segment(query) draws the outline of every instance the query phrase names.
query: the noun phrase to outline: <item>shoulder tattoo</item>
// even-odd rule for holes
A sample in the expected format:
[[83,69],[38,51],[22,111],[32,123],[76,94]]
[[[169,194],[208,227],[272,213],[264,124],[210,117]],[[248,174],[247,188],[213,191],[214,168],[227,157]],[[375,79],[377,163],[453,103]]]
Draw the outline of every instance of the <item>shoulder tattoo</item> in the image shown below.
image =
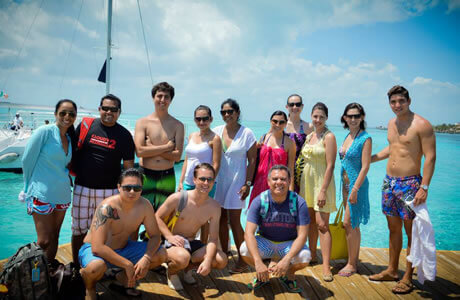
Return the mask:
[[97,209],[96,214],[95,225],[95,229],[99,229],[98,228],[106,223],[108,219],[113,219],[115,220],[120,219],[116,208],[114,208],[108,204],[104,204]]

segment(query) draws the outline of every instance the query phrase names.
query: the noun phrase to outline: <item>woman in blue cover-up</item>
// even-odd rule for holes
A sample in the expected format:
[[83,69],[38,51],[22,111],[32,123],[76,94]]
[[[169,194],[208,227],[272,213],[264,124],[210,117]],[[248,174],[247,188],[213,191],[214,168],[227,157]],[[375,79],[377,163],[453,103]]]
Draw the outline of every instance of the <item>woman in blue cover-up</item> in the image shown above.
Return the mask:
[[30,138],[25,148],[22,160],[23,166],[24,187],[25,199],[27,203],[27,213],[33,217],[37,234],[37,242],[47,255],[48,262],[54,265],[57,249],[60,229],[67,209],[70,205],[71,199],[71,184],[68,167],[76,144],[75,131],[73,124],[76,118],[77,106],[73,101],[66,99],[59,101],[56,105],[55,113],[56,123],[42,126],[36,130]]
[[359,225],[368,223],[369,217],[369,199],[368,195],[369,183],[366,176],[371,162],[372,142],[370,135],[365,130],[365,113],[363,107],[357,103],[351,103],[346,106],[341,119],[345,129],[349,129],[349,133],[346,137],[339,151],[340,158],[342,165],[341,171],[342,193],[346,208],[344,218],[344,226],[346,230],[346,235],[348,247],[348,263],[339,271],[338,275],[348,277],[357,272],[357,265],[359,256],[361,236]]

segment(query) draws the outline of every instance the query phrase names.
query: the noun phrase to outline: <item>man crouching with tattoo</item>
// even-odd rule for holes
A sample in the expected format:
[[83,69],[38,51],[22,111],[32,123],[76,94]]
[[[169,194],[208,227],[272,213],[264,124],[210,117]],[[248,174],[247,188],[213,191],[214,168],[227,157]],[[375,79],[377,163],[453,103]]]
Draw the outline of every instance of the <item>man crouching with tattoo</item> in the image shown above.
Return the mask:
[[[160,232],[156,221],[154,209],[149,201],[140,196],[142,191],[142,175],[137,169],[131,168],[126,170],[121,174],[118,184],[119,194],[105,199],[96,209],[89,233],[85,238],[83,246],[79,249],[79,260],[82,268],[81,272],[86,288],[86,299],[97,299],[96,284],[103,276],[107,268],[120,267],[125,272],[119,272],[116,276],[117,281],[110,284],[109,288],[129,297],[136,297],[141,296],[141,291],[134,289],[136,281],[146,276],[148,270],[156,267],[167,260],[167,253],[160,245]],[[150,237],[148,243],[129,240],[130,234],[138,229],[142,223]]]

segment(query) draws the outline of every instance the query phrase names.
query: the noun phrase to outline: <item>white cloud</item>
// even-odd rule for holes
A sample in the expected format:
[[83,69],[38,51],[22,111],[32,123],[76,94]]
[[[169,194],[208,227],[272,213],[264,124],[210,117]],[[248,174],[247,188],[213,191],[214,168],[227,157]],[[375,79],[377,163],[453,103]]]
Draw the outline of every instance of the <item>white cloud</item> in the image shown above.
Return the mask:
[[176,47],[182,56],[192,58],[198,55],[207,53],[219,56],[224,56],[229,54],[230,45],[240,36],[240,28],[224,16],[213,4],[200,1],[193,2],[176,0],[177,1],[161,1],[157,4],[164,12],[164,18],[162,22],[164,33]]
[[413,85],[422,85],[427,84],[432,82],[432,79],[429,78],[417,77],[413,79],[412,84]]

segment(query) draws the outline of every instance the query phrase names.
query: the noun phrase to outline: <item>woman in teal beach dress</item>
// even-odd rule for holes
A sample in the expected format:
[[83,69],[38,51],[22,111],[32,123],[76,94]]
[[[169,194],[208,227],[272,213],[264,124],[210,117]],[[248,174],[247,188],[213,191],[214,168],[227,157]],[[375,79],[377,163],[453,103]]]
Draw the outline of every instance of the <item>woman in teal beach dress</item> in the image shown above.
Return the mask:
[[372,142],[370,135],[365,130],[365,113],[363,107],[357,103],[351,103],[347,105],[341,118],[344,128],[350,130],[339,150],[339,154],[342,166],[341,171],[341,181],[343,200],[345,204],[344,226],[346,230],[346,234],[348,250],[348,263],[339,271],[338,275],[348,277],[356,273],[359,256],[361,236],[359,225],[368,223],[369,217],[369,199],[368,195],[369,183],[366,176],[371,162]]

